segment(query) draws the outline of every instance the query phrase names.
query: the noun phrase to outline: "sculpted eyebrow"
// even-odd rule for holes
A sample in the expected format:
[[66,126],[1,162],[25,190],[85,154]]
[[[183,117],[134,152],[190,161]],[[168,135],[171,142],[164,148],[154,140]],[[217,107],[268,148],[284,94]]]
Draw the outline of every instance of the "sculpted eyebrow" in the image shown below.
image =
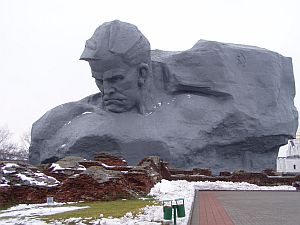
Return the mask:
[[117,75],[113,75],[112,78],[115,79],[122,79],[124,76],[121,74],[115,74]]
[[91,70],[92,74],[92,78],[93,77],[96,79],[103,79],[103,74],[98,72],[92,71]]
[[117,75],[107,76],[109,77],[104,77],[103,81],[104,80],[113,81],[120,80],[124,78],[124,76],[120,74],[115,74]]

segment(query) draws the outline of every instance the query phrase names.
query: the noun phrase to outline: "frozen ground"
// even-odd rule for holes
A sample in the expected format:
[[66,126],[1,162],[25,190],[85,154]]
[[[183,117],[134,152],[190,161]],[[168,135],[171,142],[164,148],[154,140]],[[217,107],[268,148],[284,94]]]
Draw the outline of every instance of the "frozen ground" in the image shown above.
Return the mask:
[[18,224],[23,225],[28,224],[35,225],[42,224],[40,225],[47,224],[42,221],[36,218],[37,217],[39,216],[50,215],[58,213],[86,208],[87,207],[84,207],[68,206],[68,204],[62,203],[57,203],[49,204],[49,205],[46,203],[42,204],[20,204],[16,206],[9,208],[10,209],[0,211],[0,224]]
[[[182,219],[178,219],[178,225],[188,224],[187,223],[195,189],[224,190],[295,190],[295,188],[290,186],[277,186],[273,187],[259,186],[243,182],[244,183],[223,182],[219,181],[215,182],[198,182],[176,181],[172,181],[162,180],[162,182],[155,185],[151,190],[150,195],[154,196],[158,201],[171,200],[178,198],[185,198],[186,217]],[[56,203],[50,207],[46,204],[32,204],[28,205],[24,204],[0,211],[0,224],[10,225],[14,224],[25,225],[44,225],[46,223],[38,219],[38,216],[54,214],[56,213],[74,210],[84,208],[80,207],[69,206],[66,204]],[[163,213],[162,206],[149,206],[142,209],[140,214],[134,217],[129,211],[123,218],[99,218],[94,220],[92,224],[111,225],[142,225],[161,224]],[[71,222],[75,223],[79,225],[84,223],[85,218],[70,218],[64,221],[58,221],[48,224],[67,224]],[[101,215],[100,210],[98,215]]]

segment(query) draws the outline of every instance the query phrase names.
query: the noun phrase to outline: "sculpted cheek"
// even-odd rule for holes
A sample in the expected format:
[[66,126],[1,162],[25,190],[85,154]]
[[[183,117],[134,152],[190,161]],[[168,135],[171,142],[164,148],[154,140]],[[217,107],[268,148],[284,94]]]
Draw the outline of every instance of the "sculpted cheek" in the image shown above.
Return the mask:
[[118,86],[122,88],[122,90],[126,90],[136,88],[134,87],[138,85],[133,82],[127,81],[125,82],[123,82]]

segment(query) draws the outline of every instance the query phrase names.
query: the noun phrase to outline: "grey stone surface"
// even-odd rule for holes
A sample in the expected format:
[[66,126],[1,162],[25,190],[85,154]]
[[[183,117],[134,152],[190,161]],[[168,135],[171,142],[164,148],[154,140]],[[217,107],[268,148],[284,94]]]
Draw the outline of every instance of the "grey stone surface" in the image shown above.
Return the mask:
[[33,124],[30,152],[30,162],[35,164],[71,155],[92,159],[94,154],[100,150],[123,156],[131,164],[136,164],[139,160],[148,155],[157,155],[177,167],[209,167],[214,171],[239,169],[256,170],[267,168],[274,168],[279,147],[287,143],[287,139],[294,136],[297,128],[298,114],[293,102],[295,91],[292,60],[277,53],[257,47],[200,40],[191,49],[180,52],[169,52],[158,50],[150,50],[149,42],[135,26],[118,21],[113,21],[100,26],[87,42],[81,59],[88,61],[92,70],[92,74],[100,91],[79,101],[63,104],[49,111]]
[[299,224],[300,218],[299,212],[300,202],[300,197],[299,192],[264,191],[220,191],[218,192],[214,192],[216,195],[218,200],[220,201],[231,218],[236,225],[292,225]]

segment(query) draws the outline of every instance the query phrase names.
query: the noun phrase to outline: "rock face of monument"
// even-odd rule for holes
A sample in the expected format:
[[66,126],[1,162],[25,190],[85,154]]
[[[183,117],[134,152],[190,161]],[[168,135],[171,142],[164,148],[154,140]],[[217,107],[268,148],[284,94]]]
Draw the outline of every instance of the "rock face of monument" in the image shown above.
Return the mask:
[[287,140],[295,135],[298,123],[298,114],[293,102],[295,91],[292,60],[277,53],[261,48],[251,46],[221,43],[212,41],[199,40],[190,50],[179,52],[168,52],[157,50],[151,51],[152,73],[152,95],[154,103],[148,112],[144,114],[133,112],[114,113],[103,109],[101,105],[102,99],[101,93],[95,94],[76,102],[72,102],[61,105],[49,111],[32,125],[32,140],[30,150],[30,162],[36,164],[43,162],[52,161],[71,155],[92,159],[97,152],[103,151],[122,156],[131,164],[135,164],[144,157],[150,155],[157,155],[175,166],[188,168],[195,167],[203,167],[210,168],[214,171],[243,169],[248,170],[261,170],[267,168],[275,168],[276,159],[279,147],[287,143]]

